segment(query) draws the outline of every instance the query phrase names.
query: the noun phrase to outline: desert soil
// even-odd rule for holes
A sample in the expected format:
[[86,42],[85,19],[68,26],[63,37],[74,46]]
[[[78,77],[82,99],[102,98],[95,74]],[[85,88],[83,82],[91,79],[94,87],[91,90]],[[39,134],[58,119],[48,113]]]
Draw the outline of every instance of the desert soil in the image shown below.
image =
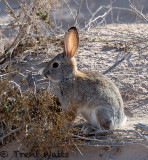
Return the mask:
[[[115,81],[113,77],[114,77],[136,90],[144,93],[148,91],[148,51],[146,50],[148,45],[148,24],[113,24],[99,27],[83,32],[80,31],[80,45],[76,57],[79,69],[90,70],[101,72],[105,71],[116,62],[122,58],[125,54],[125,45],[127,50],[129,49],[128,46],[135,46],[131,51],[132,55],[126,60],[116,67],[111,72],[107,73],[107,76],[112,79],[119,88],[124,101],[125,111],[127,118],[127,122],[123,128],[124,129],[133,129],[136,124],[140,123],[148,125],[148,94],[140,94],[131,90],[124,86],[118,81]],[[108,149],[100,147],[83,147],[81,150],[81,155],[78,150],[73,152],[69,152],[69,157],[64,159],[77,160],[84,160],[106,160],[104,159],[113,160],[148,160],[148,141],[143,144],[132,144],[126,145],[122,147],[114,147],[111,151]],[[48,83],[43,80],[42,71],[45,66],[45,62],[49,60],[54,55],[58,54],[61,50],[60,48],[51,44],[47,51],[42,53],[36,54],[31,54],[29,51],[24,53],[24,54],[20,61],[21,66],[18,66],[22,73],[28,78],[26,78],[32,85],[31,81],[35,80],[37,85],[37,89],[48,86]],[[9,158],[0,158],[1,159],[10,159],[15,160],[22,159],[40,159],[38,158],[34,158],[16,157],[13,151],[27,152],[27,150],[23,151],[23,147],[19,145],[14,141],[13,141],[8,144],[0,148],[0,154],[2,150],[3,151],[7,151],[9,154]],[[60,158],[52,158],[55,159],[62,159]],[[15,80],[19,82],[16,77]],[[21,76],[17,78],[21,79]]]

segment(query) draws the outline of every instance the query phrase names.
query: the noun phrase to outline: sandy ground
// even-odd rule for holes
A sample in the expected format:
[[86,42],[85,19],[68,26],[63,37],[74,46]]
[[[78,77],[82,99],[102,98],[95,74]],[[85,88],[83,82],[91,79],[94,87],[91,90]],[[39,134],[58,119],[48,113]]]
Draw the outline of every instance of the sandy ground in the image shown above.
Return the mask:
[[[85,147],[81,149],[81,154],[80,152],[76,150],[72,151],[60,151],[62,150],[52,151],[51,149],[51,154],[48,154],[48,156],[45,152],[45,155],[41,157],[38,156],[37,152],[33,152],[35,153],[31,155],[26,155],[30,152],[27,149],[23,150],[23,146],[19,147],[21,148],[19,150],[18,147],[19,145],[14,141],[0,149],[0,153],[6,156],[5,158],[0,157],[0,160],[28,160],[26,159],[33,160],[42,160],[53,159],[58,160],[62,159],[71,160],[147,160],[148,158],[148,147],[146,147],[143,145],[127,145],[123,147],[117,147],[113,148],[110,150],[106,148],[96,147]],[[62,153],[61,155],[59,154],[57,153]],[[4,150],[5,152],[5,153],[3,152]],[[56,155],[57,157],[54,156]]]
[[[109,25],[102,27],[98,27],[87,32],[80,33],[80,43],[79,50],[76,56],[78,63],[78,69],[92,70],[101,72],[105,71],[117,61],[121,59],[124,55],[124,44],[132,44],[136,41],[138,41],[137,46],[138,47],[132,50],[132,56],[130,57],[114,69],[109,73],[107,75],[114,80],[112,77],[116,77],[119,80],[127,84],[131,87],[141,92],[147,92],[148,86],[148,56],[147,51],[143,49],[147,45],[148,31],[148,25],[144,24],[124,24],[120,25]],[[68,158],[64,158],[66,159],[75,160],[84,160],[106,160],[104,159],[113,160],[148,160],[148,142],[146,142],[145,145],[140,144],[126,145],[122,147],[115,147],[110,150],[99,147],[94,147],[88,148],[84,147],[81,149],[82,155],[78,150],[73,152],[68,152]],[[134,125],[140,123],[148,125],[148,96],[143,94],[139,94],[128,89],[117,81],[115,83],[119,88],[123,98],[125,107],[125,112],[127,116],[127,124],[122,128],[127,129],[134,129]],[[51,46],[46,54],[42,53],[36,55],[30,54],[30,52],[25,53],[21,59],[19,68],[23,74],[25,74],[27,78],[26,79],[32,84],[33,79],[36,81],[38,89],[47,86],[47,82],[45,83],[39,83],[39,80],[43,79],[41,72],[45,66],[45,62],[52,57],[53,53],[55,54],[59,52],[59,47],[52,46],[52,43]],[[0,157],[0,160],[3,159],[22,160],[25,159],[44,159],[39,157],[33,158],[34,157],[28,158],[15,154],[14,151],[19,151],[19,153],[27,153],[27,149],[23,150],[21,145],[20,150],[19,149],[19,144],[18,146],[14,140],[12,142],[0,148],[0,156],[3,153],[1,151],[8,151],[9,156],[5,158]],[[62,157],[58,158],[51,158],[51,157],[47,159],[64,159]],[[33,78],[30,76],[30,72],[26,71],[28,70],[32,72]],[[117,43],[123,41],[123,44]],[[141,40],[146,41],[141,43]],[[17,81],[18,76],[15,80]]]

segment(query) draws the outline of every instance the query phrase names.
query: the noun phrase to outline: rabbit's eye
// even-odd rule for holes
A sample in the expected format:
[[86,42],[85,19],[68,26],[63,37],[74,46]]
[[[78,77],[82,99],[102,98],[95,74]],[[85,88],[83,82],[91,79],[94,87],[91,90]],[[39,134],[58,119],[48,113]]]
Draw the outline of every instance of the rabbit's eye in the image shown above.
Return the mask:
[[52,64],[53,69],[54,68],[58,68],[59,67],[59,63],[55,62]]

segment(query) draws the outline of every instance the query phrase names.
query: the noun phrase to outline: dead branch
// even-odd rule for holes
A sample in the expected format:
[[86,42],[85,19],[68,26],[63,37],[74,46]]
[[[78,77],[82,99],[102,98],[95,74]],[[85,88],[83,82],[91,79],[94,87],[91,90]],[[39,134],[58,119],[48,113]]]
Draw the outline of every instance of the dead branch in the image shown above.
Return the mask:
[[128,85],[121,81],[117,78],[116,77],[112,77],[114,80],[119,82],[124,86],[127,88],[128,88],[134,92],[139,93],[137,94],[147,95],[148,93],[148,92],[141,92],[134,89]]
[[129,1],[131,5],[130,6],[133,10],[138,16],[143,18],[144,20],[148,22],[148,17],[147,19],[146,15],[143,14],[141,10],[140,12],[136,7],[131,1],[132,0],[129,0]]
[[75,16],[74,16],[72,11],[67,1],[65,0],[64,1],[66,4],[70,12],[70,13],[74,20],[75,20]]
[[[73,135],[74,139],[79,141],[82,140],[82,143],[77,143],[77,145],[84,146],[82,145],[91,146],[124,146],[126,144],[139,144],[143,143],[148,140],[148,137],[143,135],[139,132],[135,130],[129,130],[119,129],[116,129],[112,130],[105,130],[92,132],[86,135],[85,133],[85,135],[75,134]],[[120,136],[122,137],[124,138],[120,138]],[[98,135],[100,136],[97,136]],[[86,143],[83,143],[84,142]]]
[[13,18],[17,21],[18,20],[17,17],[16,17],[14,12],[7,1],[8,0],[4,0],[5,3],[8,9],[9,13],[10,14],[11,14]]
[[107,134],[114,133],[118,133],[116,132],[121,133],[129,133],[127,134],[132,133],[143,139],[145,139],[145,135],[144,137],[140,132],[133,130],[119,129],[110,129],[110,130],[96,131],[95,134],[97,135],[105,133]]
[[15,133],[16,133],[22,129],[22,126],[19,127],[13,130],[7,131],[9,132],[1,137],[0,138],[0,143],[4,144],[3,143],[4,139]]
[[108,69],[104,72],[102,73],[105,74],[106,74],[112,70],[122,62],[130,56],[133,54],[130,52],[129,52],[124,56],[123,57],[123,58],[115,63],[115,64]]
[[5,63],[10,57],[10,59],[14,57],[15,56],[13,52],[14,50],[20,43],[23,39],[25,34],[26,34],[26,32],[28,29],[29,25],[27,24],[24,25],[20,27],[20,28],[17,36],[11,45],[6,49],[4,54],[1,56],[0,57],[0,64],[1,64]]
[[[100,18],[104,20],[107,15],[108,15],[111,10],[110,6],[100,6],[92,15],[92,17],[90,19],[88,23],[85,27],[85,28],[89,30],[91,26],[91,24],[95,22],[99,19],[100,19]],[[107,8],[109,10],[103,14],[98,16],[95,18],[94,18],[97,13],[101,10],[104,8]],[[101,21],[100,24],[102,23]]]
[[77,149],[82,156],[83,156],[83,154],[79,148],[78,147],[76,143],[75,145],[76,149]]
[[75,16],[74,26],[78,25],[77,24],[77,21],[80,11],[83,1],[84,0],[81,0],[79,6],[76,17]]
[[88,5],[88,0],[86,0],[86,6],[88,10],[92,17],[93,14]]
[[138,129],[142,130],[143,131],[148,132],[148,125],[146,125],[139,123],[140,124],[135,124],[135,128]]
[[109,160],[111,158],[109,158],[114,150],[116,149],[116,147],[112,147],[114,148],[110,148],[112,149],[109,151],[105,160]]

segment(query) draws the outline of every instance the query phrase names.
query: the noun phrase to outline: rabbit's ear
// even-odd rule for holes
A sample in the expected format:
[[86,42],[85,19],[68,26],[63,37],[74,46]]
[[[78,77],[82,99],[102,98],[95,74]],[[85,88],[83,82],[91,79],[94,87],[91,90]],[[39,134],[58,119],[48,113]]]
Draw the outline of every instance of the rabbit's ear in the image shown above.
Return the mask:
[[64,48],[66,56],[67,57],[68,57],[72,58],[74,55],[78,47],[79,43],[79,39],[78,32],[76,27],[71,27],[65,35],[64,40]]

